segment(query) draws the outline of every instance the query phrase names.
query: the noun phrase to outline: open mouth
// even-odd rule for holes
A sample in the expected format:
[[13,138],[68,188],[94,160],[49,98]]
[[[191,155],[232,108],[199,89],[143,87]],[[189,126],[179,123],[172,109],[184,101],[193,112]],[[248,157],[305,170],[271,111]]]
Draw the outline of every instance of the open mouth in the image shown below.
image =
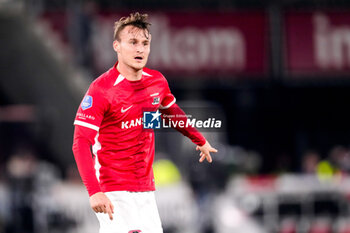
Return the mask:
[[140,56],[136,56],[135,59],[141,61],[143,58]]

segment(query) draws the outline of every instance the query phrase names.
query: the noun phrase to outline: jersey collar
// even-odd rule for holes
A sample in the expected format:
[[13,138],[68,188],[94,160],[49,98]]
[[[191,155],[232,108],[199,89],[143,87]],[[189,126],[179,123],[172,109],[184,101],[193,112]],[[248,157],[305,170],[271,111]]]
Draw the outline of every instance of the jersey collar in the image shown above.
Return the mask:
[[[125,77],[119,73],[118,68],[117,70],[118,60],[114,65],[112,69],[115,74],[116,74],[117,78],[113,86],[115,86],[125,79]],[[151,77],[152,75],[149,74],[144,71],[142,71],[142,75],[145,76]]]

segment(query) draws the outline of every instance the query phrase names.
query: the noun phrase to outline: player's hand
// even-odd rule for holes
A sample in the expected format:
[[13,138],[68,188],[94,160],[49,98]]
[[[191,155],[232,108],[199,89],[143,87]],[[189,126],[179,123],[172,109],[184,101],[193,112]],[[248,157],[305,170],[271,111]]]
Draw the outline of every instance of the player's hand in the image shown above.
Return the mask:
[[113,220],[114,208],[113,204],[112,203],[108,197],[102,192],[97,192],[99,193],[96,193],[91,196],[90,197],[90,204],[92,209],[97,213],[104,213],[109,215],[110,220]]
[[206,143],[202,146],[197,146],[196,148],[197,152],[199,150],[201,151],[200,156],[199,162],[203,162],[205,159],[210,163],[212,162],[212,158],[210,154],[211,152],[216,153],[218,150],[214,148],[210,145],[208,141],[206,141]]

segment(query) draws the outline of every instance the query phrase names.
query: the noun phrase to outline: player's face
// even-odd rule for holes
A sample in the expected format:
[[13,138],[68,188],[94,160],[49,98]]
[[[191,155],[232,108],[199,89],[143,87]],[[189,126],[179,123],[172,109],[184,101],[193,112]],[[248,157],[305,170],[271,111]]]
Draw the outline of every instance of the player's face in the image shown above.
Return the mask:
[[151,35],[147,31],[130,25],[126,27],[119,33],[120,41],[114,41],[113,46],[118,55],[118,59],[119,63],[123,63],[123,64],[132,68],[137,71],[142,69],[146,65],[150,51],[150,47]]

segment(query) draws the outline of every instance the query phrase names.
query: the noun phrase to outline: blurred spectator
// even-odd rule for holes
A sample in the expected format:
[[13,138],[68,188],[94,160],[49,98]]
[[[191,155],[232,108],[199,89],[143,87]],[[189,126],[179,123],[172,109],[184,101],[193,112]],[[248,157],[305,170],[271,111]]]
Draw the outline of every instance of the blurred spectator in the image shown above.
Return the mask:
[[313,150],[309,150],[305,152],[302,158],[302,172],[308,174],[316,174],[317,166],[320,160],[320,155],[315,151]]
[[329,155],[329,159],[330,161],[338,172],[345,173],[350,171],[350,154],[349,149],[343,146],[337,145],[330,150]]
[[8,184],[10,196],[11,197],[9,211],[11,218],[8,219],[7,228],[6,226],[8,232],[18,233],[22,233],[25,228],[27,233],[34,233],[34,215],[32,203],[33,203],[34,178],[37,167],[37,160],[33,152],[24,150],[20,150],[15,154],[11,156],[7,164]]
[[11,156],[6,165],[8,196],[9,201],[8,212],[8,216],[5,228],[7,228],[5,232],[14,233],[23,233],[25,228],[25,233],[38,232],[43,233],[47,232],[47,214],[46,207],[50,197],[49,193],[50,187],[57,182],[59,175],[58,169],[50,163],[38,159],[35,149],[30,146],[22,146]]

